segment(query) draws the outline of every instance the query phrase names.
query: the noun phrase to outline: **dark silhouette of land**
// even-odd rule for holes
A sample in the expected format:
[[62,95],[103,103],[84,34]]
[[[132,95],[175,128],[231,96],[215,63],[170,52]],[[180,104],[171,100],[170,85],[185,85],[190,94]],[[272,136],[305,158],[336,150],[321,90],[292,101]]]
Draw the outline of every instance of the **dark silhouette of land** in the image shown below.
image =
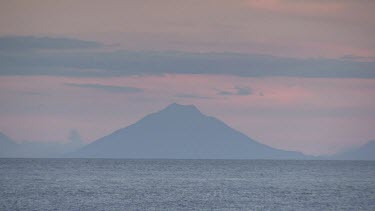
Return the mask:
[[13,157],[15,154],[15,152],[18,148],[18,146],[16,142],[15,142],[10,138],[4,134],[0,132],[0,157]]
[[170,105],[158,112],[150,114],[130,126],[120,129],[72,152],[72,150],[77,149],[82,142],[70,144],[36,143],[32,142],[22,143],[17,143],[5,135],[0,132],[0,157],[67,157],[90,158],[134,158],[136,159],[151,158],[161,159],[165,158],[178,159],[317,159],[340,160],[375,160],[375,141],[371,141],[361,147],[343,152],[330,156],[308,156],[298,152],[276,149],[258,142],[238,131],[229,127],[223,122],[213,117],[207,116],[203,114],[193,105],[182,105],[174,103]]
[[134,124],[119,130],[94,142],[71,154],[71,156],[76,157],[111,158],[166,158],[189,159],[302,159],[306,157],[301,153],[276,149],[260,143],[231,128],[221,121],[213,117],[207,116],[203,114],[193,105],[180,105],[175,103],[158,112],[148,115]]
[[331,159],[348,160],[375,160],[375,140],[371,141],[370,141],[364,145],[360,146],[360,147],[349,150],[339,153],[338,153],[331,157]]

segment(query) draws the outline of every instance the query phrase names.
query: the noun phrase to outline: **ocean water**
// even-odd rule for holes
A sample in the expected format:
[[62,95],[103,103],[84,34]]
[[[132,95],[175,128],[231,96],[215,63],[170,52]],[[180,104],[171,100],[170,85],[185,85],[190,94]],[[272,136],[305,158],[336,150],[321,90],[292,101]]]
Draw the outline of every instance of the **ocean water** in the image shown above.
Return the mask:
[[261,160],[139,160],[85,159],[0,159],[0,210],[375,210],[375,161],[283,161]]

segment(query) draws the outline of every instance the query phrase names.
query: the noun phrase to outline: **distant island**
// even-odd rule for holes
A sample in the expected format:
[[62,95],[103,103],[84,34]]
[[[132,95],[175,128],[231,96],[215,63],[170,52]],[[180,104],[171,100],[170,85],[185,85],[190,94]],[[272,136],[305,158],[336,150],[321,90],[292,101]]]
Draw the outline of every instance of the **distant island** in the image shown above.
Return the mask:
[[369,141],[369,142],[359,147],[344,151],[336,154],[330,157],[331,159],[348,160],[375,160],[375,140],[371,141]]
[[[252,139],[240,132],[230,127],[216,118],[202,114],[194,105],[184,105],[173,103],[160,111],[148,115],[137,122],[127,127],[120,129],[89,144],[80,148],[73,152],[62,155],[49,155],[48,157],[100,158],[118,158],[141,159],[315,159],[368,160],[375,160],[375,140],[361,147],[330,156],[309,156],[299,152],[276,149],[256,141]],[[5,135],[0,133],[0,157],[25,157],[22,155],[38,157],[31,153],[21,154],[26,150]]]
[[94,142],[71,154],[71,156],[76,157],[113,158],[165,158],[188,159],[299,159],[304,158],[303,153],[280,150],[264,145],[231,128],[221,121],[215,118],[204,115],[194,105],[182,105],[174,103],[168,106],[164,109],[158,112],[148,115],[134,124],[119,130]]

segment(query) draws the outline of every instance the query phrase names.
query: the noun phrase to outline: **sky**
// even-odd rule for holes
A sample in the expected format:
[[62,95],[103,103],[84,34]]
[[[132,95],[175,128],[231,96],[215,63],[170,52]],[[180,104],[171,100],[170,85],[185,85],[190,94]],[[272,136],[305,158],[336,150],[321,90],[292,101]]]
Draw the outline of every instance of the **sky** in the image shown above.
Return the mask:
[[12,1],[0,0],[0,131],[19,141],[68,143],[70,131],[76,131],[85,143],[89,143],[118,129],[129,125],[148,114],[162,109],[171,103],[194,104],[205,114],[214,116],[259,142],[281,149],[294,150],[313,155],[330,154],[363,144],[375,138],[375,43],[373,39],[375,32],[375,2],[371,0],[319,0],[309,1],[287,0],[202,0],[115,1],[77,0],[53,1],[45,0]]

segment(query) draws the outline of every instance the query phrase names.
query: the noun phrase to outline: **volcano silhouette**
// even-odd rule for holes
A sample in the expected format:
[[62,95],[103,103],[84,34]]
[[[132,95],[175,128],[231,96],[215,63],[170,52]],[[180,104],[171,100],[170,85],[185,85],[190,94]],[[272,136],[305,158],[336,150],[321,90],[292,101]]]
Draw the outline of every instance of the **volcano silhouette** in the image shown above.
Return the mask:
[[300,159],[305,157],[302,153],[276,149],[260,143],[248,137],[242,133],[231,128],[221,121],[213,117],[207,116],[203,114],[193,105],[182,105],[174,103],[168,106],[162,110],[148,115],[134,124],[116,131],[109,135],[99,139],[71,154],[72,157],[103,158],[152,158],[161,159],[165,158],[184,159]]

